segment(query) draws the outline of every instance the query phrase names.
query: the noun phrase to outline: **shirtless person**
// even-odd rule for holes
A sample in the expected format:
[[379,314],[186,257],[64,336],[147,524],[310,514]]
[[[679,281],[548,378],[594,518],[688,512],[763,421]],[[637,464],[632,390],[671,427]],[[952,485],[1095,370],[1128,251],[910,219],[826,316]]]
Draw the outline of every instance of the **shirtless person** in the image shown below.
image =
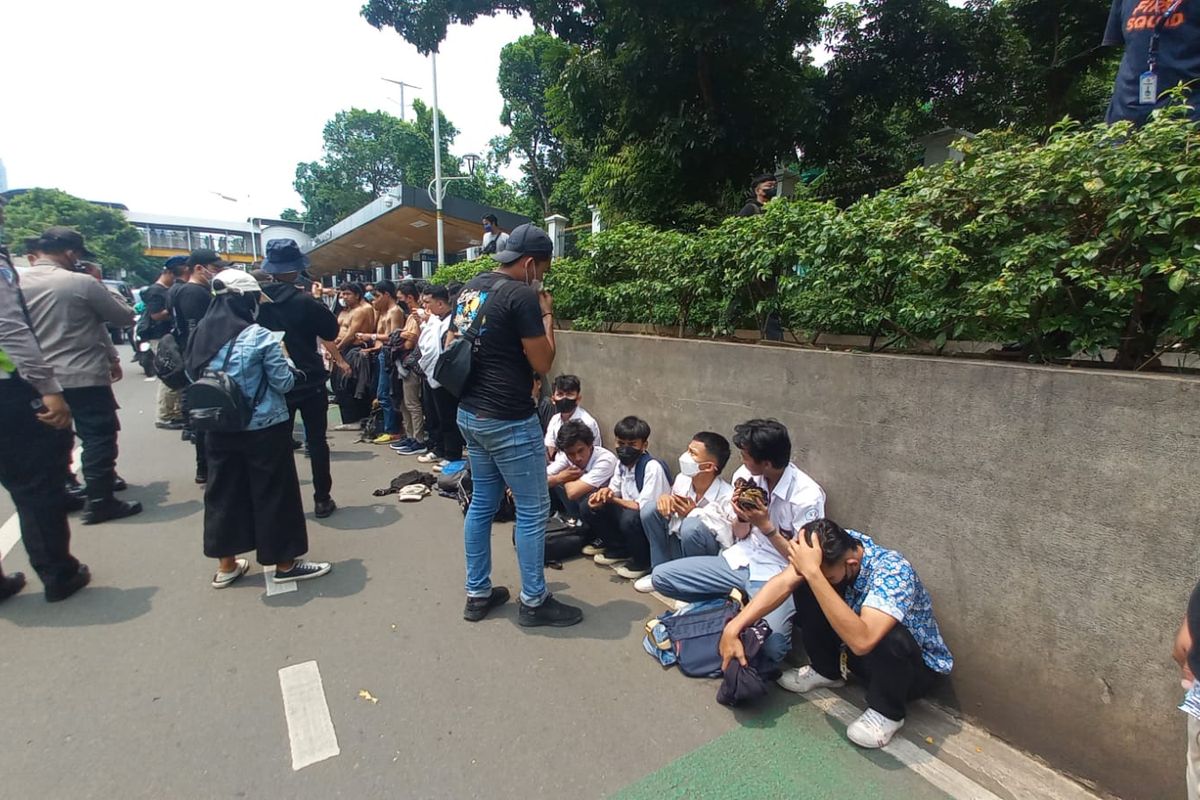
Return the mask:
[[383,413],[383,429],[381,435],[373,440],[374,444],[390,444],[401,441],[403,437],[391,391],[392,385],[393,363],[387,346],[391,333],[402,329],[405,323],[405,311],[396,303],[396,287],[390,280],[384,280],[375,284],[373,306],[376,313],[376,331],[372,333],[360,333],[357,338],[365,344],[365,351],[374,352],[378,361],[379,374],[376,392],[376,398]]
[[369,414],[370,397],[355,397],[358,381],[357,371],[368,367],[360,362],[357,366],[350,356],[351,350],[359,348],[361,344],[357,335],[375,330],[375,312],[371,305],[364,301],[364,289],[360,283],[347,283],[340,287],[339,297],[344,309],[338,314],[339,334],[334,343],[335,348],[355,367],[356,373],[350,376],[340,375],[334,377],[334,391],[340,410],[342,422],[335,430],[359,430],[361,420]]

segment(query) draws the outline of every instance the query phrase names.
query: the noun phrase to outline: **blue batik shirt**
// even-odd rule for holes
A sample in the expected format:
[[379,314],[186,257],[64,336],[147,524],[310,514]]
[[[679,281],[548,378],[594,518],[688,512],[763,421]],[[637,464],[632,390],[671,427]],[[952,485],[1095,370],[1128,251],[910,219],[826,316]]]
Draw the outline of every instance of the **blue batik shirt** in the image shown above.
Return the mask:
[[851,529],[849,534],[863,546],[860,572],[855,581],[845,589],[844,599],[856,614],[861,614],[862,608],[874,608],[894,618],[908,630],[921,648],[924,662],[934,671],[941,674],[949,674],[953,666],[953,658],[943,639],[932,609],[932,600],[912,566],[901,554],[878,545],[869,537]]

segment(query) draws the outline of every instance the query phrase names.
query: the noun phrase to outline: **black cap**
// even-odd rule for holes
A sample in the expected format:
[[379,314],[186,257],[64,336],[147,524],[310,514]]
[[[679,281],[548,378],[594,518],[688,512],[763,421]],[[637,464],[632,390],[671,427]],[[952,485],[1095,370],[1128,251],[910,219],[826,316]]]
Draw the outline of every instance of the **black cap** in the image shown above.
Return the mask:
[[553,244],[546,232],[531,223],[527,223],[519,226],[510,233],[504,250],[493,255],[494,259],[503,264],[509,264],[524,256],[549,257],[553,252]]
[[175,267],[184,266],[188,263],[188,256],[177,255],[176,256],[172,256],[166,259],[163,266],[164,271],[169,270]]
[[757,189],[757,187],[763,183],[771,181],[773,182],[777,182],[777,178],[775,174],[771,173],[765,173],[757,176],[752,180],[751,187],[753,189]]
[[95,254],[85,246],[82,234],[71,228],[63,226],[53,226],[44,231],[40,238],[40,242],[49,245],[54,245],[63,249],[69,249],[77,251],[85,258],[94,258]]
[[222,260],[216,251],[209,249],[197,249],[192,251],[187,260],[188,266],[192,266],[219,267],[224,268],[230,266],[229,262]]
[[303,255],[296,241],[289,238],[282,238],[269,241],[266,247],[266,256],[261,268],[269,274],[279,274],[301,272],[309,265],[309,259]]

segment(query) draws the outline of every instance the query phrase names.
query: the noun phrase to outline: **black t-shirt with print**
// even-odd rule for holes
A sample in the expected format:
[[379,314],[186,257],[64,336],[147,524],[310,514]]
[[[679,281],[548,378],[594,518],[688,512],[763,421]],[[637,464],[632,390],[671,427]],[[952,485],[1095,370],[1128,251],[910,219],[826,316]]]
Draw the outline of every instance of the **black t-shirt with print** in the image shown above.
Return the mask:
[[[1102,44],[1106,46],[1122,45],[1125,49],[1116,77],[1113,94],[1106,116],[1107,123],[1130,120],[1138,124],[1144,123],[1153,109],[1162,103],[1143,105],[1138,103],[1141,74],[1147,71],[1150,44],[1156,25],[1164,13],[1174,5],[1175,0],[1113,0],[1108,23]],[[1158,41],[1157,89],[1160,94],[1182,82],[1187,83],[1200,77],[1200,0],[1183,0],[1162,25]],[[1200,84],[1193,84],[1189,98],[1193,119],[1200,120]]]
[[172,312],[174,316],[174,333],[181,352],[186,346],[187,339],[205,314],[212,300],[212,293],[209,287],[189,282],[181,286],[172,286],[171,294]]
[[139,337],[144,340],[154,340],[160,338],[171,330],[172,324],[170,316],[157,320],[153,319],[152,315],[161,313],[169,310],[167,297],[168,289],[161,284],[156,282],[142,289],[140,296],[145,308],[138,324],[137,332]]
[[545,335],[538,294],[528,285],[497,272],[487,272],[472,279],[461,290],[455,312],[454,323],[460,335],[468,329],[485,302],[487,306],[484,320],[480,329],[468,384],[460,400],[460,406],[481,417],[504,420],[523,420],[535,415],[536,408],[532,395],[533,370],[523,350],[522,339]]

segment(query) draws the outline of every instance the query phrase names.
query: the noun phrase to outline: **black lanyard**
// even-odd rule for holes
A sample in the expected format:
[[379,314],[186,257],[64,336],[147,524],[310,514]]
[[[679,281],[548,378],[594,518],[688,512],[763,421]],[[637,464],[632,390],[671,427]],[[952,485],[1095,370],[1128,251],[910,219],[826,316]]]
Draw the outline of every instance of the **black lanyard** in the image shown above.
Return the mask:
[[1155,71],[1157,61],[1158,43],[1160,35],[1166,24],[1179,8],[1182,4],[1184,0],[1175,0],[1161,15],[1156,23],[1150,40],[1148,56],[1148,71],[1152,73]]

